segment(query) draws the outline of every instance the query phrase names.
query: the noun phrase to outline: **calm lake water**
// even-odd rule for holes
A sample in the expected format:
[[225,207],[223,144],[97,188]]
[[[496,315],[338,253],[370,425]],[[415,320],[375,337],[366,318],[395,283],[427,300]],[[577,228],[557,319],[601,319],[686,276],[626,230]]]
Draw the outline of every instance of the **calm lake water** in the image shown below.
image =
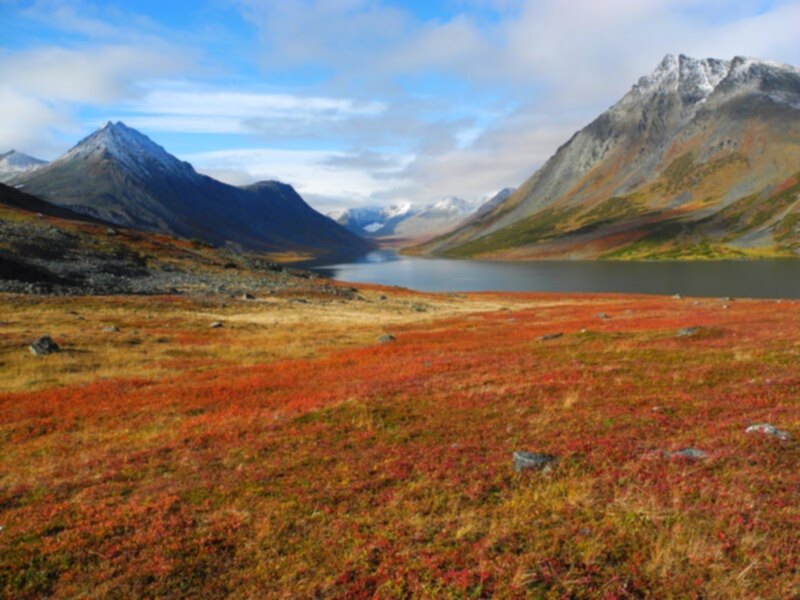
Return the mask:
[[800,298],[800,260],[726,261],[700,262],[628,262],[572,261],[508,262],[436,259],[400,256],[392,251],[380,250],[351,261],[333,264],[308,264],[304,266],[323,275],[343,281],[401,286],[424,291],[489,291],[615,292],[697,296],[720,296],[766,298]]

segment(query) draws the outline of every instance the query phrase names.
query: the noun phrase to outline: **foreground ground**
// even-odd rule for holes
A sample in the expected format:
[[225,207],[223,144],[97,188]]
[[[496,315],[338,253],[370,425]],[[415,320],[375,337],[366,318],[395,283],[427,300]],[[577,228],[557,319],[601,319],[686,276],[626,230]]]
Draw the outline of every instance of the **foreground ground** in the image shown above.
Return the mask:
[[[0,589],[5,597],[421,597],[786,598],[800,596],[800,304],[793,302],[606,296],[498,295],[424,295],[375,287],[340,297],[283,292],[246,301],[220,297],[50,298],[0,295]],[[550,472],[513,472],[512,453],[518,450],[555,454],[560,459]],[[47,332],[63,347],[57,355],[32,357],[26,344]],[[749,425],[766,421],[790,432],[794,441],[744,431]],[[669,454],[686,447],[707,453],[697,460]],[[391,343],[377,343],[384,333],[397,336]]]

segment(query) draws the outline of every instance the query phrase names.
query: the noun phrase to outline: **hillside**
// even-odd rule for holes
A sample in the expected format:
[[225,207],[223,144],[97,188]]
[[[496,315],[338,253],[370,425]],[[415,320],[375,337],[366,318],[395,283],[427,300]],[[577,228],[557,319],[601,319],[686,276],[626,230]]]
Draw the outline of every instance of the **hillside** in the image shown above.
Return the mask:
[[196,239],[222,246],[272,252],[289,251],[318,255],[362,251],[369,247],[367,243],[314,210],[289,186],[275,182],[266,182],[245,188],[234,187],[197,173],[190,164],[180,161],[144,135],[120,123],[109,123],[51,163],[19,174],[10,180],[10,184],[24,186],[24,190],[51,203],[122,226]]
[[152,294],[224,294],[232,296],[247,294],[265,294],[283,290],[314,290],[323,295],[338,296],[339,288],[306,272],[290,269],[273,262],[270,256],[215,248],[205,243],[115,226],[46,202],[0,183],[0,292],[66,295]]
[[618,103],[576,134],[508,199],[481,217],[415,251],[455,257],[510,258],[558,258],[681,259],[765,256],[796,256],[800,250],[800,70],[792,66],[738,57],[728,61],[667,56],[650,76],[643,77]]

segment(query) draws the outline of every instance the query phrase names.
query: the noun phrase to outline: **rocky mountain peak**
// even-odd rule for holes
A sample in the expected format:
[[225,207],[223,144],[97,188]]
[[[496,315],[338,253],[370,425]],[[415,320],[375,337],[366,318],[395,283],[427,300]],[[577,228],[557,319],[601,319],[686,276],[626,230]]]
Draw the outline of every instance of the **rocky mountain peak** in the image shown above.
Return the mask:
[[47,162],[30,156],[15,150],[12,150],[6,153],[0,154],[0,182],[6,182],[21,174],[31,171],[48,163]]
[[667,54],[658,66],[654,72],[641,78],[626,99],[630,100],[653,94],[664,93],[676,93],[686,105],[696,104],[705,100],[728,75],[731,68],[732,62],[713,58],[703,59],[696,59],[682,54],[677,57],[671,54]]
[[145,135],[121,122],[114,123],[109,121],[105,126],[86,137],[56,162],[75,160],[102,159],[113,159],[137,175],[144,177],[153,175],[155,171],[178,176],[191,176],[196,173],[190,164],[181,161],[172,155]]

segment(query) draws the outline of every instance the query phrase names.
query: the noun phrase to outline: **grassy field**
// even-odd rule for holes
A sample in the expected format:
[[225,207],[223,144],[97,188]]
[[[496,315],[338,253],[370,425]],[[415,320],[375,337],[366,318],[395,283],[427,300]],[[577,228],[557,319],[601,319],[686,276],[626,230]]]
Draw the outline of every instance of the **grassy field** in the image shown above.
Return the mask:
[[[351,298],[279,295],[245,301],[219,297],[75,298],[0,296],[0,593],[7,598],[220,598],[404,597],[457,598],[800,598],[800,302],[618,296],[522,294],[423,295],[396,289],[364,288]],[[511,453],[521,450],[557,455],[553,470],[514,473]],[[34,358],[25,346],[47,332],[63,347],[59,354]],[[790,441],[744,430],[765,421],[791,433]],[[688,447],[706,455],[694,460],[673,453]],[[397,339],[379,344],[384,333]]]

